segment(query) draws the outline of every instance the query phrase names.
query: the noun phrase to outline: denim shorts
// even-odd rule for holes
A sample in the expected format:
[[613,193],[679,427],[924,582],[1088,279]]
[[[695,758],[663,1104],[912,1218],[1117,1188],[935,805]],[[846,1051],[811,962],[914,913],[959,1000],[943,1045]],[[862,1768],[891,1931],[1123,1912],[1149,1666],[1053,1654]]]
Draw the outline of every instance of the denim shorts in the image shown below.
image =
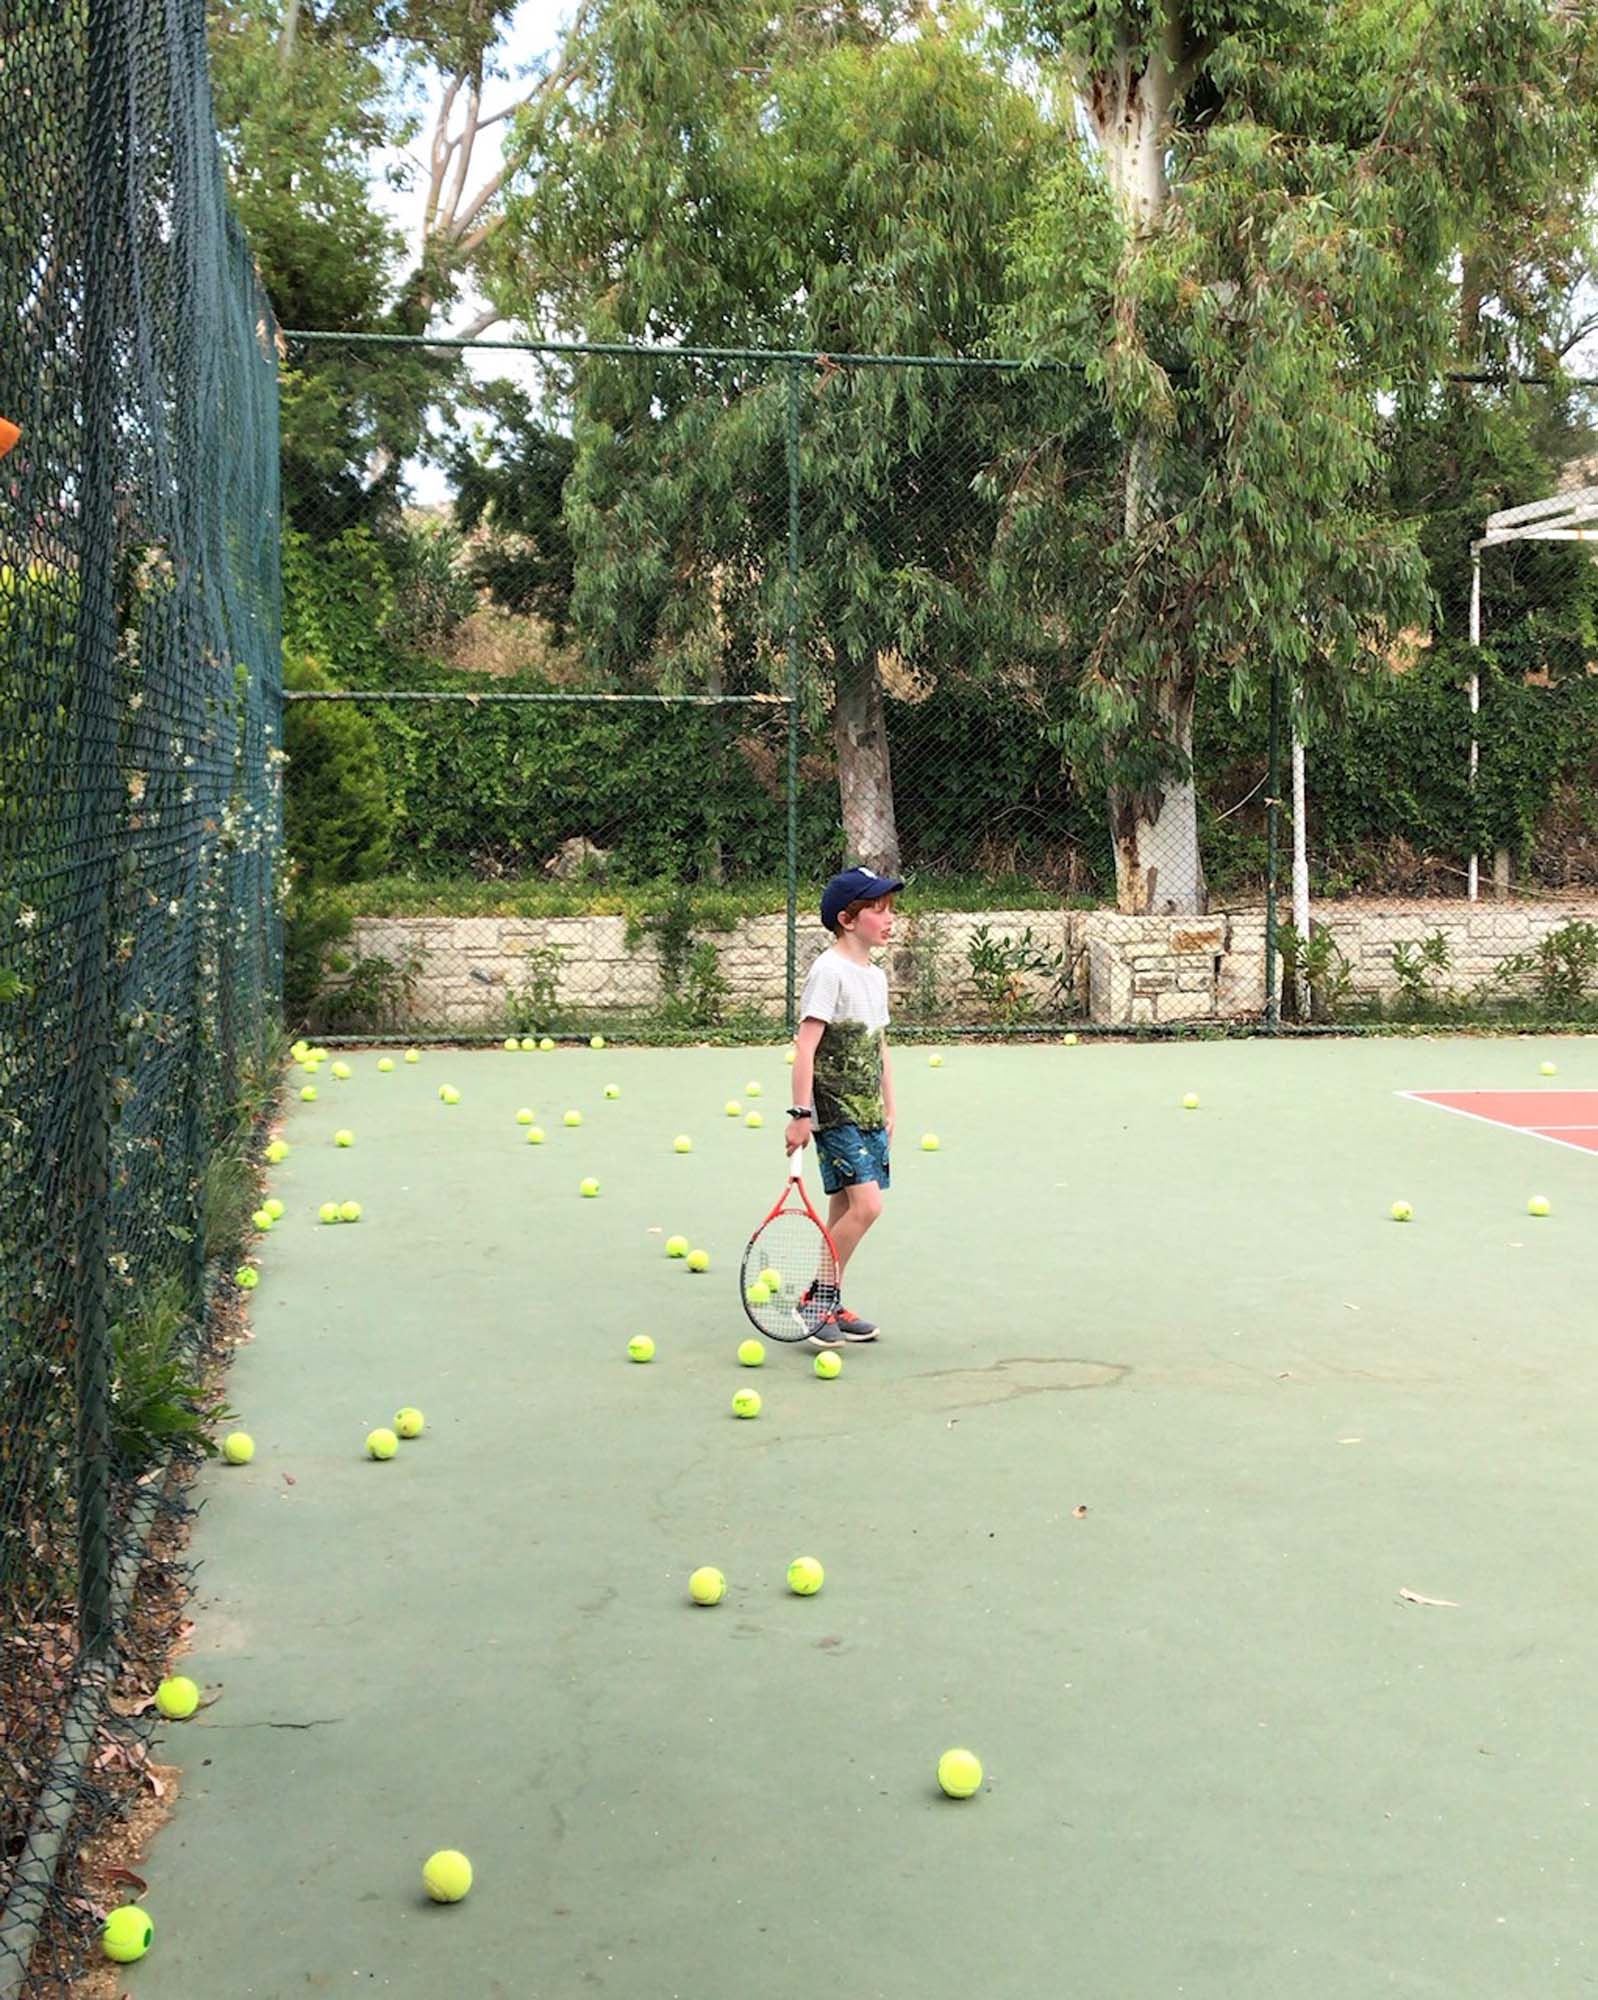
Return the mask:
[[863,1130],[850,1122],[816,1132],[815,1139],[823,1189],[830,1196],[858,1184],[877,1182],[885,1191],[890,1185],[888,1135],[885,1127]]

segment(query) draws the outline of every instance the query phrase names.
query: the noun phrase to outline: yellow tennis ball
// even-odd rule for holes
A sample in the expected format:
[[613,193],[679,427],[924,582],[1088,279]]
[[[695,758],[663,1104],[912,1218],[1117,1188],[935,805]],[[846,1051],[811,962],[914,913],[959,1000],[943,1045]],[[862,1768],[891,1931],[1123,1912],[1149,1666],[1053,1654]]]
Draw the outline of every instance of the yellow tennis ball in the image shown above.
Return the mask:
[[752,1389],[739,1389],[732,1398],[732,1409],[735,1416],[744,1419],[758,1418],[762,1405],[760,1394]]
[[162,1679],[155,1691],[155,1701],[159,1712],[168,1719],[186,1719],[192,1716],[198,1708],[200,1697],[199,1686],[190,1678],[181,1674]]
[[816,1355],[814,1363],[814,1373],[822,1379],[832,1379],[838,1376],[842,1368],[842,1357],[834,1351],[824,1351]]
[[527,1143],[537,1145],[544,1143],[545,1139],[545,1133],[541,1127],[534,1125],[528,1129],[527,1138]]
[[535,1038],[528,1036],[521,1039],[519,1046],[521,1052],[536,1052],[538,1044]]
[[1407,1223],[1412,1219],[1413,1211],[1411,1204],[1403,1200],[1397,1200],[1392,1203],[1390,1211],[1391,1218],[1396,1222]]
[[348,1080],[352,1073],[350,1065],[343,1061],[336,1061],[331,1066],[331,1073],[337,1080]]
[[407,1064],[417,1064],[420,1060],[420,1053],[417,1049],[413,1048],[406,1051],[404,1059]]
[[738,1346],[737,1357],[740,1364],[747,1367],[758,1367],[764,1364],[766,1351],[762,1342],[754,1338],[747,1338]]
[[273,1228],[275,1219],[268,1210],[263,1207],[254,1211],[251,1217],[252,1226],[261,1233],[269,1232]]
[[928,1133],[923,1135],[921,1142],[922,1151],[933,1152],[940,1149],[940,1141],[936,1133]]
[[787,1581],[790,1591],[797,1595],[806,1596],[818,1593],[824,1583],[824,1571],[819,1561],[810,1557],[800,1557],[793,1560],[788,1567]]
[[928,1066],[931,1068],[939,1068],[943,1066],[944,1059],[941,1053],[933,1052],[928,1058]]
[[254,1442],[250,1435],[237,1430],[226,1437],[222,1449],[222,1455],[228,1464],[238,1466],[252,1462],[255,1450]]
[[102,1950],[106,1958],[118,1963],[131,1963],[141,1959],[148,1951],[153,1940],[153,1923],[143,1908],[130,1904],[114,1910],[107,1918],[102,1935]]
[[392,1072],[395,1066],[392,1058],[386,1056],[378,1059],[376,1066],[378,1071],[384,1073]]
[[341,1148],[348,1148],[354,1144],[354,1135],[352,1131],[347,1129],[342,1129],[334,1134],[334,1145]]
[[618,1099],[621,1094],[620,1086],[614,1082],[606,1084],[603,1095],[608,1100]]
[[746,1301],[751,1307],[758,1308],[763,1307],[770,1303],[771,1295],[768,1287],[757,1280],[746,1289]]
[[1068,1047],[1074,1047],[1079,1045],[1079,1038],[1077,1034],[1073,1032],[1065,1035],[1062,1039],[1062,1045]]
[[265,1212],[272,1218],[274,1222],[281,1219],[285,1212],[285,1205],[278,1197],[270,1197],[262,1205]]
[[758,1273],[758,1282],[765,1286],[769,1294],[775,1298],[782,1290],[782,1275],[773,1267],[765,1267]]
[[703,1606],[710,1606],[720,1602],[725,1593],[726,1581],[722,1571],[712,1566],[702,1566],[692,1573],[689,1580],[689,1591],[693,1602]]
[[590,1039],[589,1046],[595,1050],[603,1050],[606,1045],[605,1037],[600,1034],[595,1034]]
[[517,1037],[513,1036],[506,1038],[503,1044],[505,1051],[510,1052],[518,1052],[519,1048],[519,1042]]
[[1196,1093],[1188,1093],[1182,1097],[1182,1108],[1189,1111],[1199,1109],[1200,1099]]
[[629,1356],[634,1362],[647,1363],[655,1356],[655,1344],[652,1338],[644,1334],[637,1334],[630,1338],[628,1345]]
[[689,1243],[687,1238],[680,1235],[673,1235],[666,1240],[665,1247],[665,1252],[668,1258],[678,1259],[687,1257],[689,1250]]
[[550,1052],[554,1050],[555,1044],[553,1040],[547,1036],[540,1039],[538,1046],[541,1052]]
[[338,1204],[329,1202],[320,1205],[318,1212],[320,1221],[324,1224],[335,1224],[339,1219]]
[[274,1164],[279,1163],[288,1156],[290,1149],[287,1143],[280,1138],[269,1143],[265,1150],[265,1157],[268,1162]]
[[975,1754],[963,1748],[949,1749],[940,1757],[937,1768],[937,1779],[942,1790],[951,1798],[964,1799],[973,1795],[981,1787],[983,1775],[981,1763]]
[[329,1055],[329,1051],[323,1047],[318,1047],[312,1050],[313,1059],[319,1063],[324,1063],[328,1061]]
[[516,1123],[528,1127],[534,1123],[535,1115],[533,1110],[528,1107],[522,1107],[515,1112]]
[[675,1152],[679,1154],[686,1154],[692,1150],[692,1141],[689,1136],[680,1134],[676,1136],[673,1143]]
[[303,1039],[298,1039],[290,1046],[290,1055],[296,1062],[303,1061],[309,1053],[310,1045]]
[[763,1126],[763,1114],[758,1110],[750,1110],[745,1119],[746,1126],[751,1129],[757,1129]]
[[365,1441],[365,1447],[369,1456],[375,1460],[389,1460],[395,1456],[398,1446],[398,1440],[394,1431],[382,1426],[370,1432]]
[[422,1875],[427,1894],[437,1903],[454,1903],[464,1899],[472,1886],[473,1870],[468,1858],[458,1850],[440,1850],[429,1856],[423,1866]]
[[354,1223],[360,1221],[362,1212],[361,1205],[355,1200],[346,1200],[339,1206],[339,1220],[343,1223]]
[[570,1108],[563,1116],[563,1125],[569,1128],[575,1128],[581,1126],[582,1118],[580,1111]]
[[244,1265],[237,1269],[234,1275],[236,1285],[241,1289],[252,1290],[258,1286],[260,1273],[254,1266]]
[[399,1438],[409,1440],[420,1436],[425,1428],[425,1416],[419,1409],[407,1405],[396,1413],[393,1423],[393,1428]]
[[742,1115],[742,1103],[736,1099],[727,1101],[724,1107],[724,1114],[729,1117],[737,1117]]
[[439,1093],[440,1100],[447,1105],[453,1105],[459,1102],[460,1094],[458,1088],[447,1083],[440,1086]]
[[1547,1196],[1535,1195],[1529,1199],[1527,1206],[1529,1215],[1536,1217],[1547,1217],[1551,1211],[1551,1202]]
[[312,1102],[316,1100],[318,1095],[317,1089],[314,1084],[308,1084],[300,1090],[300,1099],[305,1102]]
[[596,1198],[600,1191],[600,1182],[595,1178],[589,1177],[582,1180],[580,1184],[580,1193],[583,1198]]
[[710,1257],[709,1252],[701,1248],[691,1250],[687,1253],[686,1263],[689,1270],[697,1274],[702,1274],[710,1268]]
[[790,1067],[796,1062],[796,1050],[790,1046],[785,1052],[785,1061]]
[[1551,1076],[1556,1074],[1556,1065],[1551,1061],[1544,1060],[1540,1065],[1540,1074],[1547,1076]]
[[746,1084],[745,1096],[756,1097],[762,1095],[762,1086],[758,1080],[752,1080]]

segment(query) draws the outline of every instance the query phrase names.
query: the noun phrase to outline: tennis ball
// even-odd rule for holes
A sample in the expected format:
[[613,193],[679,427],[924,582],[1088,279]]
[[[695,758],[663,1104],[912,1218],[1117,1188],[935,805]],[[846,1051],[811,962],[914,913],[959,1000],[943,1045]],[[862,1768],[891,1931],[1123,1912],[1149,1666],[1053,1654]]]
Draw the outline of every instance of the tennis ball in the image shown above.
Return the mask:
[[1530,1215],[1536,1217],[1547,1217],[1551,1211],[1551,1201],[1545,1196],[1535,1195],[1528,1200],[1527,1208]]
[[354,1142],[354,1133],[348,1129],[341,1129],[334,1134],[334,1142],[337,1147],[344,1148],[352,1146]]
[[758,1080],[752,1080],[746,1084],[745,1096],[756,1097],[762,1095],[762,1087]]
[[684,1258],[688,1255],[689,1247],[688,1239],[680,1235],[673,1235],[666,1240],[665,1251],[668,1258]]
[[1194,1093],[1187,1093],[1182,1100],[1182,1107],[1186,1110],[1195,1110],[1199,1108],[1200,1102],[1198,1095]]
[[587,1198],[597,1197],[600,1191],[600,1182],[595,1178],[589,1177],[582,1180],[579,1191],[582,1197]]
[[365,1447],[368,1454],[374,1460],[389,1460],[395,1456],[398,1446],[398,1440],[393,1430],[381,1426],[369,1433],[365,1441]]
[[1391,1205],[1390,1214],[1392,1219],[1396,1222],[1408,1222],[1412,1219],[1413,1211],[1411,1204],[1403,1200],[1397,1200]]
[[966,1749],[956,1748],[947,1751],[940,1757],[937,1768],[937,1780],[942,1790],[951,1798],[962,1799],[970,1797],[980,1788],[983,1776],[981,1763],[975,1754]]
[[319,1046],[312,1050],[312,1057],[318,1064],[327,1062],[329,1058],[329,1051]]
[[376,1067],[378,1071],[384,1073],[392,1072],[394,1068],[394,1063],[392,1058],[386,1056],[378,1059]]
[[686,1256],[687,1269],[697,1274],[702,1274],[710,1268],[710,1254],[700,1247],[689,1251]]
[[449,1084],[440,1085],[439,1094],[440,1100],[447,1105],[453,1105],[459,1102],[460,1094],[457,1088]]
[[243,1265],[235,1271],[235,1283],[240,1289],[251,1290],[257,1287],[260,1275],[258,1269],[249,1265]]
[[764,1307],[770,1303],[771,1295],[768,1287],[757,1280],[748,1287],[745,1295],[747,1304],[755,1308]]
[[254,1211],[251,1217],[252,1226],[258,1231],[264,1233],[270,1231],[274,1225],[274,1217],[263,1207]]
[[751,1129],[758,1129],[763,1127],[763,1114],[757,1110],[750,1110],[745,1119],[746,1126]]
[[598,1050],[604,1050],[606,1043],[604,1036],[599,1034],[594,1034],[590,1039],[589,1045],[591,1049]]
[[320,1205],[318,1212],[320,1221],[324,1224],[333,1224],[339,1220],[338,1204],[329,1202]]
[[931,1152],[940,1150],[940,1141],[937,1135],[933,1133],[928,1133],[923,1135],[921,1142],[922,1151]]
[[740,1364],[747,1367],[757,1367],[763,1365],[765,1358],[765,1346],[756,1338],[748,1338],[740,1343],[737,1352],[737,1357]]
[[764,1285],[770,1295],[774,1297],[782,1291],[782,1276],[774,1267],[764,1267],[758,1275],[758,1282]]
[[420,1058],[420,1052],[413,1048],[406,1051],[404,1059],[407,1064],[415,1064],[419,1062]]
[[503,1044],[504,1049],[508,1052],[518,1052],[519,1048],[519,1043],[518,1038],[512,1036],[506,1038]]
[[353,1200],[346,1200],[339,1206],[339,1220],[343,1223],[354,1223],[360,1221],[362,1212],[360,1204]]
[[143,1958],[153,1942],[153,1924],[147,1912],[132,1904],[115,1909],[107,1918],[102,1935],[102,1949],[106,1958],[118,1963],[131,1963]]
[[228,1434],[224,1441],[221,1454],[229,1465],[245,1465],[252,1461],[255,1449],[253,1439],[246,1433],[239,1431]]
[[570,1108],[563,1116],[563,1124],[569,1128],[575,1128],[581,1126],[582,1118],[580,1111]]
[[348,1080],[352,1073],[351,1066],[343,1060],[334,1062],[331,1066],[331,1073],[337,1080]]
[[535,1114],[531,1108],[523,1107],[516,1110],[515,1117],[517,1123],[524,1126],[531,1126],[534,1122]]
[[931,1068],[939,1068],[943,1066],[944,1057],[939,1053],[934,1053],[928,1056],[928,1066]]
[[1551,1061],[1543,1061],[1540,1065],[1540,1074],[1547,1076],[1551,1076],[1556,1074],[1556,1065]]
[[1074,1033],[1068,1033],[1062,1039],[1062,1045],[1068,1047],[1074,1047],[1079,1045],[1079,1037]]
[[785,1051],[785,1061],[791,1067],[796,1061],[796,1050],[791,1047]]
[[176,1675],[161,1680],[155,1692],[155,1701],[160,1714],[169,1719],[187,1719],[195,1713],[199,1705],[200,1691],[196,1683],[187,1676]]
[[686,1154],[692,1150],[692,1139],[687,1135],[680,1134],[673,1140],[674,1151],[679,1154]]
[[540,1039],[538,1046],[541,1052],[551,1052],[555,1048],[555,1044],[553,1040],[547,1036]]
[[527,1134],[527,1143],[536,1145],[544,1143],[545,1134],[542,1128],[535,1125],[529,1128]]
[[397,1411],[392,1428],[401,1439],[413,1439],[421,1434],[425,1427],[425,1418],[421,1411],[411,1406],[407,1406]]
[[638,1333],[629,1340],[628,1351],[630,1357],[634,1362],[645,1363],[654,1358],[655,1344],[650,1336]]
[[790,1591],[797,1595],[805,1596],[814,1595],[821,1589],[824,1579],[823,1567],[816,1559],[809,1557],[798,1557],[791,1562],[787,1571],[787,1581]]
[[703,1606],[710,1606],[720,1602],[725,1592],[726,1581],[722,1572],[712,1566],[702,1566],[693,1572],[689,1580],[689,1591],[693,1602]]
[[762,1406],[759,1393],[751,1389],[740,1389],[732,1396],[732,1413],[739,1418],[750,1419],[758,1416]]
[[824,1351],[816,1355],[814,1363],[814,1373],[822,1379],[832,1379],[838,1376],[842,1368],[842,1358],[834,1351]]
[[262,1205],[266,1213],[271,1216],[274,1222],[281,1219],[285,1212],[285,1207],[282,1201],[276,1197],[270,1197]]
[[279,1163],[288,1156],[290,1149],[287,1143],[279,1139],[271,1142],[265,1149],[265,1159],[270,1163],[275,1164]]
[[536,1039],[529,1036],[521,1039],[519,1046],[521,1052],[536,1052],[538,1045]]
[[738,1100],[728,1100],[724,1107],[724,1114],[729,1117],[737,1117],[742,1115],[742,1103]]
[[603,1095],[608,1100],[618,1099],[621,1094],[620,1086],[614,1082],[606,1084]]
[[316,1101],[318,1094],[315,1084],[309,1084],[301,1088],[300,1095],[301,1100],[305,1102]]
[[440,1850],[429,1856],[423,1866],[422,1875],[425,1888],[431,1899],[440,1903],[454,1903],[463,1900],[472,1886],[473,1870],[467,1857],[457,1850]]
[[302,1061],[309,1053],[310,1045],[302,1038],[294,1042],[290,1048],[290,1055],[297,1062]]

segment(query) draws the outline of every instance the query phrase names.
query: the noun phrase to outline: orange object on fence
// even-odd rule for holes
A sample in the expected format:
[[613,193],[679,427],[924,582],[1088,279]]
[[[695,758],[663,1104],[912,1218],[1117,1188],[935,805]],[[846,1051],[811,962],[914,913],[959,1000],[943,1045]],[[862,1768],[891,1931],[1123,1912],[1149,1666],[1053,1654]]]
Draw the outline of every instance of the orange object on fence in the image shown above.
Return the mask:
[[19,440],[21,434],[19,428],[7,419],[0,417],[0,458],[4,458]]

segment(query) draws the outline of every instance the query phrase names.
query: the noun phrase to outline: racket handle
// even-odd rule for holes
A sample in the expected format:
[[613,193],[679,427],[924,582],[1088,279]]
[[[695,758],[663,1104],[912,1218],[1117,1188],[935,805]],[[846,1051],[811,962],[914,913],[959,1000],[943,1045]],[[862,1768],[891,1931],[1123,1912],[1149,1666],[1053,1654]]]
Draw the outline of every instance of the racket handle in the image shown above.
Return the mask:
[[806,1149],[802,1146],[793,1150],[789,1156],[789,1164],[788,1168],[790,1181],[795,1183],[801,1179],[803,1158]]

